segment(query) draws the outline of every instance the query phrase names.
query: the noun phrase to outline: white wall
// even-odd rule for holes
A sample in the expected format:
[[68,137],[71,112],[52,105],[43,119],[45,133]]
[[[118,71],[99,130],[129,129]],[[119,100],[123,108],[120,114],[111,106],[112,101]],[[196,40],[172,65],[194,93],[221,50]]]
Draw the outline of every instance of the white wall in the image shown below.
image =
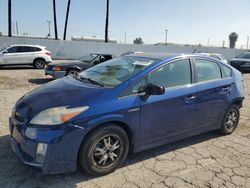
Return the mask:
[[197,47],[186,46],[176,45],[170,44],[166,46],[154,45],[141,45],[125,44],[103,43],[96,42],[76,41],[65,41],[57,40],[59,41],[48,39],[36,39],[21,37],[5,37],[1,36],[0,39],[0,48],[8,46],[12,44],[32,44],[46,46],[48,50],[52,51],[52,56],[54,59],[63,58],[77,59],[87,53],[111,53],[115,55],[119,55],[125,52],[132,51],[155,52],[178,53],[192,53],[196,47],[197,49],[196,52],[207,52],[220,53],[224,55],[225,58],[229,60],[233,58],[237,55],[243,52],[245,50],[233,49],[228,49],[216,47]]

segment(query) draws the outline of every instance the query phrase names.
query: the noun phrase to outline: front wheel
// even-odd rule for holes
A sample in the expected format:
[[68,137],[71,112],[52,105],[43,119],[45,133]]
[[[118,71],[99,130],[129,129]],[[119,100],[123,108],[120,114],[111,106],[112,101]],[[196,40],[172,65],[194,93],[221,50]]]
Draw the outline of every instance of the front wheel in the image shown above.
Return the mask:
[[125,160],[128,153],[129,145],[129,141],[127,133],[121,128],[117,125],[109,125],[100,128],[94,131],[89,135],[87,137],[80,149],[79,158],[79,162],[81,166],[88,174],[96,176],[104,175],[112,172],[120,166]]
[[236,128],[237,127],[240,115],[239,108],[237,105],[234,104],[232,105],[228,108],[226,112],[221,126],[220,131],[223,135],[229,135],[229,134],[233,133],[233,132]]

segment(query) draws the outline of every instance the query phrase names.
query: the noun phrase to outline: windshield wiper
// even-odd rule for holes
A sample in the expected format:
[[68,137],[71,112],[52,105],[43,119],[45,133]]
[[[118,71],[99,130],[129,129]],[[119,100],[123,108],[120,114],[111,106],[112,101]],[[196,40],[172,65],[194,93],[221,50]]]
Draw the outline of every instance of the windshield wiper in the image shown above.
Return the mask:
[[94,80],[93,80],[90,78],[80,76],[78,77],[82,80],[86,80],[90,83],[96,85],[98,85],[104,87],[105,85],[98,82]]

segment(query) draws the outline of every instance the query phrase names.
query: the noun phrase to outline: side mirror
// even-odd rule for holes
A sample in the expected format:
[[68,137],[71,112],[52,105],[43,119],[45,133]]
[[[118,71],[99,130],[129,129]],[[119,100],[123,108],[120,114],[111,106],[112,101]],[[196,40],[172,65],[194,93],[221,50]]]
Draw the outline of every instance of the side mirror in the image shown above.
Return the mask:
[[149,83],[149,84],[145,86],[144,90],[147,95],[161,95],[165,93],[165,88],[162,86],[158,84],[153,83]]
[[1,52],[4,54],[8,53],[8,51],[3,51],[5,52]]

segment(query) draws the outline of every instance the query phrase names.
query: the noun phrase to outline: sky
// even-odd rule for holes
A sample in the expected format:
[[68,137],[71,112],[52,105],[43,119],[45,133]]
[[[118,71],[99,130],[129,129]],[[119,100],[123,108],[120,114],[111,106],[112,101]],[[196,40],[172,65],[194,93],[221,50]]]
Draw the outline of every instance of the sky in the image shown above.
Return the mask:
[[[208,45],[208,39],[210,46],[222,46],[224,39],[227,47],[229,42],[228,35],[232,32],[236,32],[239,36],[236,47],[241,48],[246,48],[247,35],[250,35],[250,0],[154,0],[110,0],[109,38],[125,43],[125,32],[127,43],[132,43],[136,37],[141,37],[146,44],[165,43],[165,29],[168,30],[168,43],[191,44],[197,44]],[[69,40],[73,36],[80,36],[104,38],[106,4],[106,0],[71,0],[71,3],[68,26],[67,37]],[[47,20],[53,20],[52,0],[12,0],[12,21],[18,24],[19,34],[27,33],[32,36],[46,36],[49,30]],[[57,0],[57,17],[59,37],[62,39],[67,5],[67,0]],[[0,32],[7,34],[8,20],[7,6],[8,0],[0,0]],[[54,35],[53,21],[51,25],[51,34]],[[16,26],[13,31],[16,33]]]

